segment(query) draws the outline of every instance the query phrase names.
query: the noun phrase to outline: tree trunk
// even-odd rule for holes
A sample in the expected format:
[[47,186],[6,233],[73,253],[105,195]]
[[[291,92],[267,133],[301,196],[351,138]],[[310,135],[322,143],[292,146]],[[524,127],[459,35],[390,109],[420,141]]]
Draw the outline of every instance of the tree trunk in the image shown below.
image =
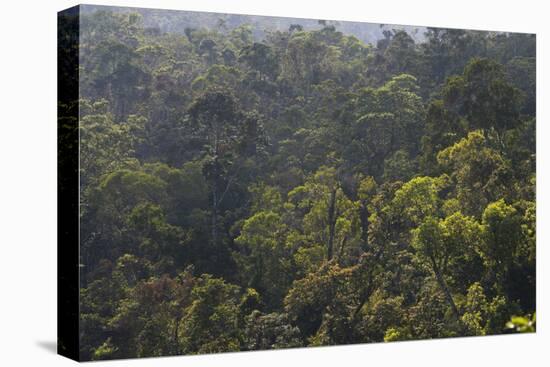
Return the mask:
[[217,240],[218,234],[217,227],[218,205],[217,191],[216,184],[214,184],[214,186],[212,194],[213,198],[212,199],[212,219],[211,217],[212,223],[212,242],[215,247],[217,244]]
[[447,300],[456,319],[459,320],[460,316],[458,310],[454,301],[451,293],[447,286],[445,281],[437,266],[435,264],[431,264],[433,265],[433,270],[437,280],[440,287],[444,293]]
[[181,353],[179,345],[179,325],[181,318],[180,316],[177,316],[175,319],[174,341],[175,353],[175,355],[180,355]]
[[361,224],[361,239],[363,243],[363,247],[362,245],[364,251],[368,250],[369,244],[368,236],[369,218],[369,214],[367,206],[367,202],[363,199],[361,202],[360,216]]
[[345,235],[342,239],[340,246],[338,257],[338,262],[340,261],[343,256],[344,252],[344,250],[347,240],[347,235]]
[[[370,266],[366,269],[368,269],[368,279],[366,283],[368,284],[366,289],[360,297],[360,301],[358,305],[355,309],[352,315],[352,320],[355,320],[358,315],[363,307],[370,297],[374,289],[374,274],[375,266]],[[384,248],[380,247],[376,253],[374,257],[374,263],[380,262]],[[361,265],[365,267],[365,264]]]
[[327,260],[330,261],[333,256],[333,245],[335,233],[336,215],[335,216],[336,206],[336,187],[331,193],[329,206],[328,211],[329,232],[329,236],[327,248]]
[[214,162],[214,172],[213,176],[214,178],[213,182],[212,197],[212,242],[215,247],[218,241],[217,219],[218,215],[218,204],[219,206],[218,197],[218,187],[219,171],[218,167],[219,147],[219,143],[218,135],[216,132],[214,140],[214,151],[215,155]]

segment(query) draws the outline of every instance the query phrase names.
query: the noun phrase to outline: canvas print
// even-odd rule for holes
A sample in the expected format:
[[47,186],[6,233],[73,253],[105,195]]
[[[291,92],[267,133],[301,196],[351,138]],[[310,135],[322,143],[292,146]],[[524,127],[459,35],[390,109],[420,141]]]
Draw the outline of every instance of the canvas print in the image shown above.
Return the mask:
[[81,361],[260,350],[534,332],[536,328],[536,190],[536,38],[534,34],[196,12],[82,5],[59,13],[59,353]]

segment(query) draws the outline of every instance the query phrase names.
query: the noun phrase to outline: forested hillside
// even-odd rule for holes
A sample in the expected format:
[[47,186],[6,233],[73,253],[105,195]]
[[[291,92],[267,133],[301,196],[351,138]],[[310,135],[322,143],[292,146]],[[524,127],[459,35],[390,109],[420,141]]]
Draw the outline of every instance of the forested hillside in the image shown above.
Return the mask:
[[[297,18],[265,16],[189,11],[173,11],[160,9],[115,7],[109,7],[108,10],[117,14],[132,12],[140,16],[143,27],[158,31],[179,34],[185,34],[186,29],[201,28],[209,30],[214,29],[224,33],[244,25],[249,28],[254,41],[262,41],[266,34],[273,31],[286,31],[293,25],[299,25],[305,30],[318,30],[327,25],[333,25],[346,34],[355,36],[361,41],[374,43],[379,40],[386,37],[385,31],[390,31],[394,28],[407,31],[413,39],[423,39],[423,27],[400,25],[390,25],[371,23],[344,21],[307,19]],[[80,9],[84,14],[88,14],[107,9],[103,6],[83,5]]]
[[511,316],[529,316],[535,313],[535,35],[427,28],[420,43],[403,30],[388,31],[374,44],[367,44],[330,23],[321,22],[317,30],[306,30],[298,23],[285,30],[263,30],[264,39],[254,39],[254,26],[189,28],[179,33],[146,26],[138,13],[95,11],[81,17],[80,49],[81,319],[80,349],[82,359],[105,359],[374,342],[504,333]]

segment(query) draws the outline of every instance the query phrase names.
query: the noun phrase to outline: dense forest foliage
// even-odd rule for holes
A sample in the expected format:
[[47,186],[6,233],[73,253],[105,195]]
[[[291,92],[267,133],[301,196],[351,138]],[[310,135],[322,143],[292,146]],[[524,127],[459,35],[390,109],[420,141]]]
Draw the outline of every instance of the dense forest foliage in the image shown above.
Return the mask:
[[116,7],[108,7],[88,4],[80,6],[81,11],[86,14],[104,10],[120,14],[131,12],[140,16],[141,25],[145,28],[151,28],[164,33],[170,33],[184,35],[187,29],[194,29],[198,28],[209,29],[214,28],[224,33],[229,30],[245,25],[249,29],[254,41],[262,42],[267,34],[274,31],[286,31],[293,25],[299,24],[303,31],[318,30],[328,25],[333,25],[341,32],[354,36],[365,43],[374,43],[385,36],[383,32],[395,29],[407,31],[414,40],[423,40],[423,33],[424,27],[401,25],[393,25],[348,21],[322,20],[298,18],[216,13],[191,11],[169,11],[161,9]]
[[294,23],[285,31],[264,29],[265,37],[256,41],[251,25],[185,28],[179,34],[144,25],[142,15],[130,12],[95,11],[80,17],[80,236],[81,242],[80,347],[81,359],[105,359],[376,342],[504,333],[512,316],[533,316],[535,309],[535,35],[426,28],[420,42],[403,30],[384,30],[382,39],[368,44],[322,20],[315,31]]

